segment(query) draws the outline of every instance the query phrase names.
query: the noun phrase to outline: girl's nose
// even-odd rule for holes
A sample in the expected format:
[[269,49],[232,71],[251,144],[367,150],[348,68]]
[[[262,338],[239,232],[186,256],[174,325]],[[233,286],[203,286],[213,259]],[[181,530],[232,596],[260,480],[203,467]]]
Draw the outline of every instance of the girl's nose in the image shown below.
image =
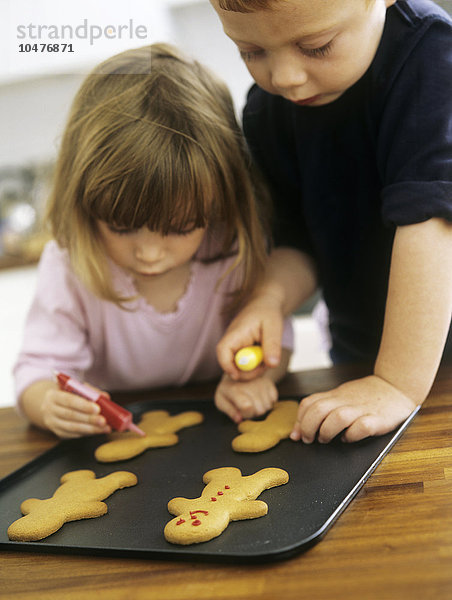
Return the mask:
[[286,96],[290,95],[296,98],[297,89],[305,85],[308,79],[308,75],[304,65],[303,58],[300,53],[292,49],[274,57],[271,66],[271,80],[272,86],[282,94]]
[[155,262],[161,259],[164,254],[164,245],[163,236],[155,232],[152,232],[148,230],[142,230],[136,244],[135,251],[136,258],[144,262]]

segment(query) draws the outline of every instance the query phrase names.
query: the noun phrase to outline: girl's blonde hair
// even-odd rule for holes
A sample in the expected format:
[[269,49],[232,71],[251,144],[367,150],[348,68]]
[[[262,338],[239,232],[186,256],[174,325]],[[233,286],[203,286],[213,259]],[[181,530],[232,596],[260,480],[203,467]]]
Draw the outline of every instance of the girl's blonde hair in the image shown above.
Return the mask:
[[208,258],[213,260],[235,254],[234,268],[240,265],[241,280],[229,308],[234,309],[248,296],[262,272],[266,254],[266,233],[256,195],[267,196],[251,170],[251,161],[235,117],[233,104],[226,86],[197,62],[188,58],[171,46],[164,44],[155,44],[121,53],[103,62],[86,78],[74,100],[62,142],[47,212],[53,235],[60,246],[67,249],[74,271],[97,296],[121,304],[130,299],[121,297],[113,287],[107,258],[99,237],[97,219],[117,228],[132,230],[146,226],[163,234],[183,232],[194,227],[206,227],[209,234],[217,237],[217,254]]

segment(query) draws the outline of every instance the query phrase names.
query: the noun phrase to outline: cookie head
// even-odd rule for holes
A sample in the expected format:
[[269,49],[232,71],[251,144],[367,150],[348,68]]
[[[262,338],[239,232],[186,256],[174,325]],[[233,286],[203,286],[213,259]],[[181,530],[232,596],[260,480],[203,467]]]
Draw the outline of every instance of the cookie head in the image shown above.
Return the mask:
[[212,539],[220,535],[229,524],[229,516],[226,511],[204,510],[193,510],[178,516],[168,522],[164,529],[164,536],[170,543],[185,545],[204,542]]

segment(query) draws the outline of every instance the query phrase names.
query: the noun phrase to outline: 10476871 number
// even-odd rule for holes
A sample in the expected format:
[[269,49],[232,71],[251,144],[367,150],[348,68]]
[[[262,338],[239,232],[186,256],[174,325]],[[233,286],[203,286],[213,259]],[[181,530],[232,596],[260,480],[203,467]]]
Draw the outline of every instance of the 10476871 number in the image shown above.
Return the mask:
[[54,43],[35,43],[33,44],[27,43],[25,44],[19,44],[19,52],[24,53],[37,52],[47,52],[51,53],[52,52],[56,53],[61,52],[74,52],[72,44],[62,43],[64,44]]

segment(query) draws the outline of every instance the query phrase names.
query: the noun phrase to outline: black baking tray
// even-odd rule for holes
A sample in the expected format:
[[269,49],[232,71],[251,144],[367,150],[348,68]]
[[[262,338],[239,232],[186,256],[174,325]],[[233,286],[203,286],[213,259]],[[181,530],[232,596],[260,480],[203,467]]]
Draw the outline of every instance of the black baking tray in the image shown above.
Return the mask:
[[[175,560],[257,563],[285,559],[310,547],[320,540],[356,494],[414,417],[416,411],[395,431],[378,438],[370,438],[354,444],[346,444],[337,439],[326,445],[317,443],[307,445],[287,439],[266,452],[254,454],[238,454],[231,449],[231,441],[238,434],[237,427],[214,407],[212,400],[180,401],[167,400],[127,406],[137,417],[148,410],[164,409],[173,414],[186,410],[199,410],[205,417],[204,423],[179,431],[179,444],[168,448],[150,449],[134,459],[106,464],[99,463],[93,458],[94,450],[107,439],[105,435],[64,441],[0,481],[0,548],[4,550],[96,555]],[[178,496],[193,498],[199,497],[204,489],[203,474],[211,468],[237,466],[246,476],[266,467],[278,467],[286,470],[290,477],[289,483],[265,491],[258,497],[269,505],[268,515],[256,519],[232,522],[220,536],[208,542],[186,546],[173,545],[166,541],[163,534],[164,525],[174,517],[167,512],[167,501]],[[23,500],[32,497],[44,499],[52,496],[63,473],[79,469],[92,469],[98,478],[118,470],[126,470],[137,474],[138,483],[135,487],[119,490],[106,499],[109,513],[101,517],[67,523],[58,531],[40,542],[12,542],[7,537],[7,527],[21,515],[20,505]]]

